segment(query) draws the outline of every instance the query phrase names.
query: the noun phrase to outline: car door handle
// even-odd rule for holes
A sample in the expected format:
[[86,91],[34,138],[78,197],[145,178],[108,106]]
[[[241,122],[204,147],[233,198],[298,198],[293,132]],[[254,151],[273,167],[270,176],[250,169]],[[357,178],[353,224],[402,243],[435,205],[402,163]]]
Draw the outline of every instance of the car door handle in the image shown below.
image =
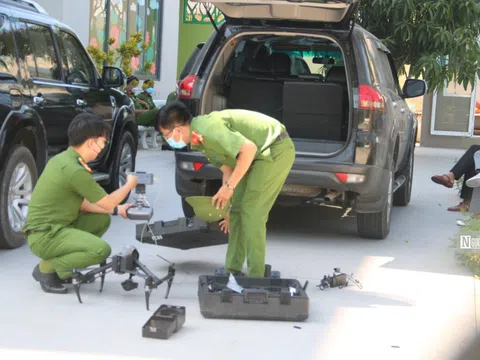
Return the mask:
[[83,107],[87,106],[87,104],[84,100],[80,99],[77,99],[76,102],[78,106]]
[[401,113],[403,114],[405,112],[405,108],[402,107],[400,110]]
[[40,105],[44,104],[45,100],[45,99],[41,94],[37,94],[39,95],[33,97],[33,100],[34,104]]

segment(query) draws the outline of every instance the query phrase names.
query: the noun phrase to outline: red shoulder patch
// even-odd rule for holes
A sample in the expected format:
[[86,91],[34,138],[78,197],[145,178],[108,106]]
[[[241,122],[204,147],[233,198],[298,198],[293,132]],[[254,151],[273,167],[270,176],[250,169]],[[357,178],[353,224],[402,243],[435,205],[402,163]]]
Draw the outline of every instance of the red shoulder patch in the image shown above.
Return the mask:
[[79,157],[78,160],[81,165],[90,173],[93,173],[92,169],[84,162],[82,158]]
[[192,136],[191,141],[193,145],[199,145],[200,143],[203,144],[204,142],[204,138],[201,134],[194,130],[193,132],[192,130]]

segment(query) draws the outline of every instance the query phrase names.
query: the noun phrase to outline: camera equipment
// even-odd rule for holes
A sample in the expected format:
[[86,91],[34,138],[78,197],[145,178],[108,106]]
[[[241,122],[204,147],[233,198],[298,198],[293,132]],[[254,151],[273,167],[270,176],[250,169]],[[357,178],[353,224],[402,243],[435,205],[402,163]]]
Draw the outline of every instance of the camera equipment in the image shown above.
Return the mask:
[[353,278],[353,274],[349,275],[345,273],[341,273],[339,268],[334,268],[334,272],[332,276],[326,275],[324,276],[319,285],[316,286],[323,290],[328,287],[335,287],[342,288],[348,286],[348,280],[352,281],[362,290],[362,286],[359,281]]
[[153,174],[148,173],[144,172],[129,173],[138,176],[138,181],[137,185],[135,189],[135,197],[136,201],[132,207],[127,210],[127,217],[132,220],[150,220],[153,215],[153,209],[148,202],[146,196],[146,185],[153,185]]
[[120,284],[126,292],[137,288],[139,284],[132,280],[133,276],[138,276],[145,279],[145,297],[147,310],[149,310],[149,300],[151,292],[167,280],[168,284],[165,298],[169,298],[168,297],[175,273],[174,263],[168,267],[168,274],[164,277],[160,279],[154,274],[143,264],[139,260],[139,254],[134,246],[125,246],[120,252],[113,256],[111,262],[101,264],[99,268],[90,271],[84,274],[82,274],[74,269],[72,279],[72,283],[75,289],[79,302],[82,303],[80,295],[80,287],[82,283],[91,282],[97,274],[101,279],[100,292],[102,292],[104,284],[104,279],[107,272],[113,272],[119,274],[129,274],[129,278]]

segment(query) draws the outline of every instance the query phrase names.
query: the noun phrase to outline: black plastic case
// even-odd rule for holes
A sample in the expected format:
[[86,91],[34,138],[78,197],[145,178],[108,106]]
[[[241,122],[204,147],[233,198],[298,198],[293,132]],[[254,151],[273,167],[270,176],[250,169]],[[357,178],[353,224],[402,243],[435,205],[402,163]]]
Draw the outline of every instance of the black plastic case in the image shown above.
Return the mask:
[[185,322],[186,318],[186,307],[165,305],[161,305],[149,319],[142,328],[142,335],[143,337],[159,339],[166,339],[170,338],[172,334],[178,332]]
[[228,234],[223,233],[220,229],[218,223],[208,223],[203,221],[196,217],[190,218],[183,217],[170,221],[157,221],[151,224],[144,223],[136,225],[136,239],[141,242],[184,250],[203,247],[219,245],[223,245],[228,243]]
[[[240,294],[227,287],[229,276],[201,275],[198,281],[198,296],[201,313],[204,317],[209,318],[243,319],[260,320],[301,321],[307,320],[309,313],[309,299],[304,289],[296,279],[269,278],[255,278],[239,276],[235,278],[238,284],[245,289]],[[296,292],[292,297],[290,287],[295,288]]]

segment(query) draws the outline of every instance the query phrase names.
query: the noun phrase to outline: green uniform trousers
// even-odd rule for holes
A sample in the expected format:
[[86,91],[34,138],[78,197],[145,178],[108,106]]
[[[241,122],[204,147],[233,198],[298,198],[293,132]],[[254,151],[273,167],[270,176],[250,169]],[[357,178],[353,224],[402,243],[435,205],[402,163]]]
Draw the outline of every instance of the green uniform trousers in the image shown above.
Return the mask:
[[61,279],[66,279],[72,276],[72,270],[85,268],[89,266],[103,263],[111,253],[111,248],[109,244],[100,238],[109,228],[111,221],[110,215],[106,214],[82,213],[70,227],[60,227],[52,226],[50,230],[42,232],[35,232],[28,236],[28,240],[31,250],[35,255],[42,259],[40,263],[40,271],[44,273],[56,272]]
[[276,200],[292,167],[295,157],[295,149],[291,138],[284,138],[270,146],[271,159],[260,159],[253,162],[249,170],[236,187],[232,200],[232,207],[230,213],[230,222],[229,239],[226,257],[226,269],[233,271],[241,271],[246,257],[247,263],[247,275],[251,277],[263,277],[265,269],[266,237],[266,225],[270,211]]

